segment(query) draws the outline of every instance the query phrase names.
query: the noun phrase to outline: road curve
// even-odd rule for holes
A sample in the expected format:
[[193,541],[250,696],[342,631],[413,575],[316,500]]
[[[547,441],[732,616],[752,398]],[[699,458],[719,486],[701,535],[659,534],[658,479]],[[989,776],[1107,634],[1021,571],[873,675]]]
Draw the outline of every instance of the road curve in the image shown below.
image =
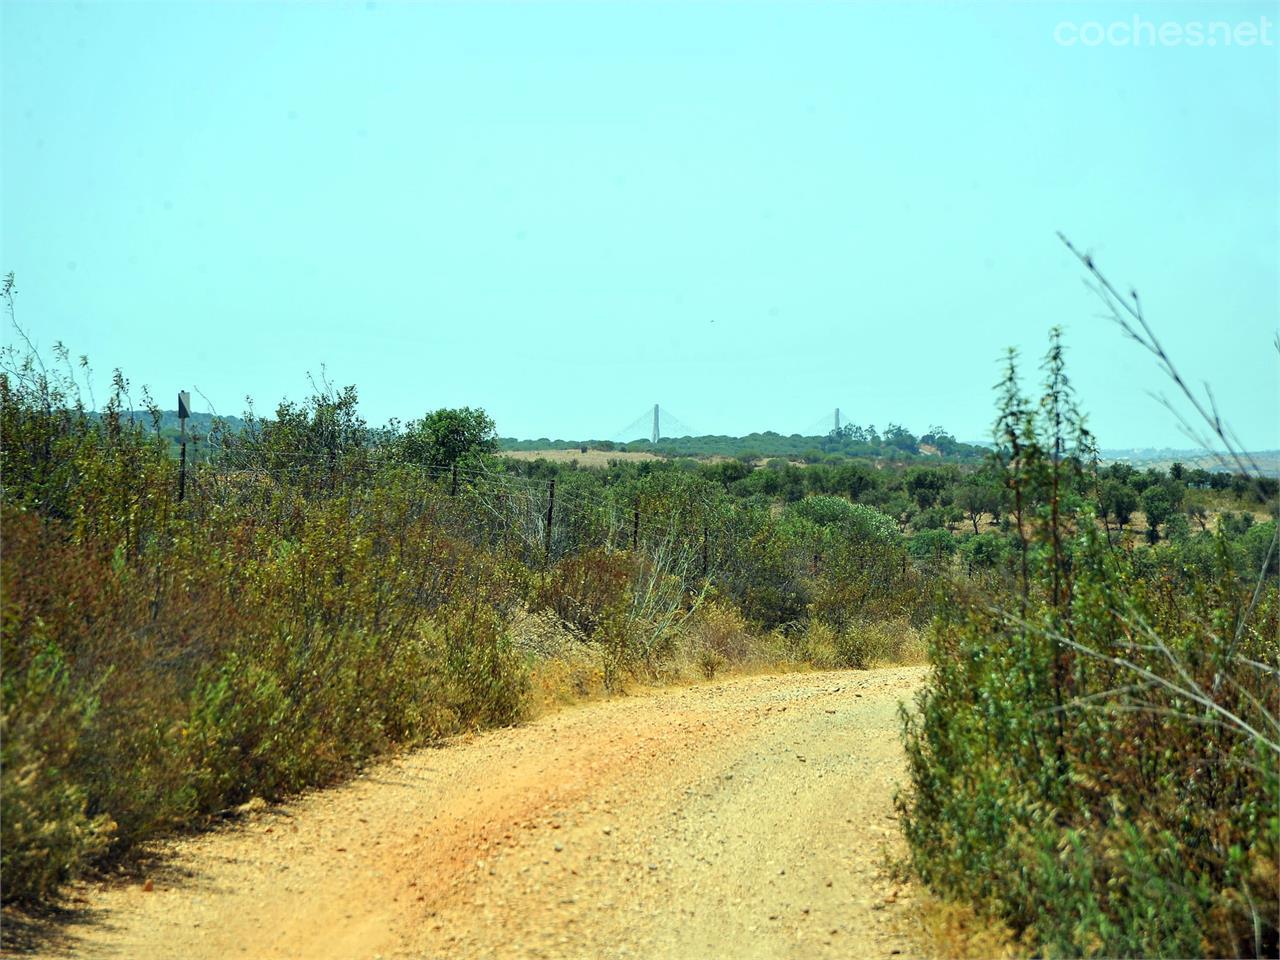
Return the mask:
[[573,707],[517,728],[490,731],[382,763],[348,784],[248,814],[223,830],[168,843],[145,879],[81,889],[76,919],[41,949],[44,955],[105,958],[460,958],[475,957],[808,958],[919,955],[903,932],[905,892],[884,874],[884,854],[901,852],[890,797],[904,775],[895,710],[923,681],[925,667],[736,678]]

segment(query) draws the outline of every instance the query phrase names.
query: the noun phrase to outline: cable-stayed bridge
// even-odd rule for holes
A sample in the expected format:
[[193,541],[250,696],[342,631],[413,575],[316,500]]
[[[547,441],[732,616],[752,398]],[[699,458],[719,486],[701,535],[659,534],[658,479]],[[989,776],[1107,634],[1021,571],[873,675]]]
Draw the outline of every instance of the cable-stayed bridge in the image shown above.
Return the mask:
[[[634,420],[605,438],[620,442],[628,443],[643,439],[656,443],[661,439],[701,436],[706,436],[706,432],[693,427],[659,404],[655,404]],[[847,422],[843,417],[838,406],[806,425],[800,436],[825,436],[837,430]]]
[[664,438],[699,436],[703,434],[677,417],[669,411],[655,403],[652,407],[608,438],[623,442],[632,442],[636,440],[646,438],[655,443]]

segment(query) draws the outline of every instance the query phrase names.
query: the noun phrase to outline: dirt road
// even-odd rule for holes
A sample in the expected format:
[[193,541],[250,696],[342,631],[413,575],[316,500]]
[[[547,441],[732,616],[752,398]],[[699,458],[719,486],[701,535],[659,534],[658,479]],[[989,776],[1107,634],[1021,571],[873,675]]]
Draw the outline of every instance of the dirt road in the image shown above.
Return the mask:
[[924,678],[922,667],[755,677],[656,692],[568,709],[519,728],[494,731],[397,759],[342,787],[248,815],[226,830],[169,844],[155,873],[135,883],[84,890],[83,920],[67,928],[52,955],[119,958],[682,957],[882,957],[919,952],[900,931],[907,892],[892,884],[881,867],[885,850],[900,852],[890,795],[904,773],[894,710]]

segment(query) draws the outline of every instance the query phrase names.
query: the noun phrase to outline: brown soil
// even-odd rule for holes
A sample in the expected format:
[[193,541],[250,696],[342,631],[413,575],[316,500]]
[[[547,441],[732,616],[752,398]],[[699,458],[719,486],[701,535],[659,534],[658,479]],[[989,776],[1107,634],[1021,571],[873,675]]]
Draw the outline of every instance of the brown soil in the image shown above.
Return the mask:
[[592,957],[880,957],[921,952],[905,933],[912,891],[887,875],[884,858],[902,853],[890,798],[904,774],[895,710],[922,681],[926,667],[740,678],[570,708],[524,726],[480,734],[381,764],[351,783],[272,808],[252,803],[240,821],[216,832],[165,844],[151,874],[125,882],[82,887],[71,899],[79,905],[37,953],[50,956],[157,958]]

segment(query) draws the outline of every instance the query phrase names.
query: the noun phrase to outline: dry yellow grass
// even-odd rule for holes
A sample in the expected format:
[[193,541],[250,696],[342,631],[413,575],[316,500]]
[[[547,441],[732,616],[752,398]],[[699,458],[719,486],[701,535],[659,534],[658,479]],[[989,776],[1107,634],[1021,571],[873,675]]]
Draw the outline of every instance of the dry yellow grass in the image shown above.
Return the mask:
[[928,954],[941,960],[1016,960],[1031,954],[1017,941],[1009,930],[997,921],[979,916],[970,906],[941,900],[925,892],[911,903],[907,915],[898,919],[899,923]]
[[563,449],[504,451],[500,455],[513,459],[531,461],[542,459],[552,462],[567,463],[575,461],[582,467],[607,467],[611,461],[636,462],[659,460],[664,458],[649,452],[639,451],[627,452],[590,449],[584,454],[579,448]]

